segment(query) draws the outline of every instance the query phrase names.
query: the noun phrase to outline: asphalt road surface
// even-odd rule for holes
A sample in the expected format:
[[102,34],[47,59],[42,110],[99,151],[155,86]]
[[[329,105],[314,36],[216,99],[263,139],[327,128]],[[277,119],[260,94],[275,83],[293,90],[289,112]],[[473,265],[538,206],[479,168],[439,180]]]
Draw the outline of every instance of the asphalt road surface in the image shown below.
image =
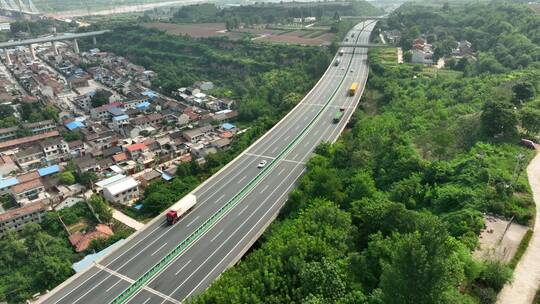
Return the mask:
[[[305,170],[305,164],[315,147],[322,141],[335,141],[357,106],[368,76],[367,48],[346,48],[338,66],[331,64],[319,82],[293,110],[260,139],[239,156],[194,191],[198,201],[195,207],[176,224],[169,227],[162,216],[153,221],[118,248],[86,271],[71,278],[44,297],[40,302],[49,304],[56,303],[74,304],[81,303],[109,303],[190,235],[222,207],[232,200],[237,202],[217,222],[170,263],[144,284],[143,288],[133,294],[128,303],[177,303],[205,290],[224,270],[238,261],[275,217],[293,189],[297,180]],[[373,20],[356,25],[347,36],[351,42],[367,43],[374,24]],[[353,98],[347,94],[352,82],[359,82],[359,90]],[[334,115],[342,108],[345,116],[337,123],[333,122]],[[269,162],[263,170],[256,166],[263,159]]]

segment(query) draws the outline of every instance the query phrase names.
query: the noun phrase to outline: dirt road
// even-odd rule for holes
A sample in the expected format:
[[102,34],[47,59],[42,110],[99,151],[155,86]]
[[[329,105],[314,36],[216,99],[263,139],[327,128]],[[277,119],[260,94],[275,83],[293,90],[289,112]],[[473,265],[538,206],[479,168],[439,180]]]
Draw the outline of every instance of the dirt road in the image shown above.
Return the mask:
[[499,294],[497,304],[532,304],[537,290],[540,284],[540,193],[540,154],[537,150],[537,154],[527,168],[528,178],[533,194],[533,198],[536,206],[536,213],[534,231],[528,247],[525,253],[516,267],[514,271],[514,278],[512,284],[507,284]]

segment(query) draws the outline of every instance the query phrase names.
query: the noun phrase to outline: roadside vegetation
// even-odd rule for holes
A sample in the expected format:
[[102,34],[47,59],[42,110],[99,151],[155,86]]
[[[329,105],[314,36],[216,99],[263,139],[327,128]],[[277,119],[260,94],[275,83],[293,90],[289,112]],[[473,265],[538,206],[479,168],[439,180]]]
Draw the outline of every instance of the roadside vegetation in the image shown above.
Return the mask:
[[[534,207],[524,169],[534,152],[519,145],[520,137],[537,135],[538,122],[534,122],[540,103],[537,93],[540,87],[538,67],[532,62],[513,71],[507,63],[496,62],[504,69],[484,70],[482,61],[470,64],[470,71],[462,74],[426,73],[421,66],[388,64],[388,50],[372,50],[370,54],[370,76],[362,104],[339,141],[334,144],[321,144],[307,165],[307,171],[290,197],[279,217],[238,265],[225,272],[206,292],[194,299],[195,303],[494,303],[498,292],[512,277],[512,268],[495,260],[479,261],[471,258],[471,252],[478,244],[478,235],[484,226],[483,213],[490,213],[528,225],[534,217]],[[533,11],[525,12],[518,4],[501,7],[486,5],[475,10],[460,10],[455,20],[475,20],[482,7],[491,24],[510,23],[508,12],[520,12],[521,19],[536,22]],[[425,22],[420,15],[400,20],[415,28]],[[493,56],[499,47],[496,43],[479,50],[479,56]],[[398,18],[411,10],[406,6],[389,19]],[[490,32],[489,37],[497,42],[505,33]],[[534,47],[524,52],[531,57],[539,43],[529,38]],[[457,21],[454,30],[460,31]],[[518,26],[511,31],[522,31]],[[445,14],[436,10],[432,14]]]
[[[112,219],[110,209],[102,198],[95,196],[90,199],[89,204],[93,206],[96,215],[92,213],[87,204],[83,202],[77,204],[72,207],[46,213],[44,220],[39,224],[35,223],[27,224],[20,233],[8,232],[0,239],[0,300],[9,303],[23,303],[35,294],[45,290],[50,290],[73,274],[72,264],[83,258],[87,254],[93,253],[103,249],[114,242],[131,234],[133,230],[123,226]],[[75,253],[68,239],[68,233],[91,231],[98,222],[97,216],[105,223],[112,223],[115,235],[107,240],[94,240],[85,252]]]
[[[130,61],[157,72],[159,76],[153,85],[154,89],[169,95],[180,87],[192,85],[195,81],[206,80],[214,82],[218,88],[212,95],[231,98],[238,102],[239,119],[236,124],[248,130],[235,138],[229,150],[208,156],[203,166],[193,162],[180,165],[176,177],[170,182],[157,181],[146,188],[140,200],[142,209],[123,208],[123,212],[143,221],[156,216],[217,171],[252,143],[298,103],[324,72],[333,55],[332,50],[306,46],[261,44],[245,40],[233,41],[226,38],[213,38],[199,39],[169,35],[161,31],[149,29],[134,24],[134,19],[115,19],[112,23],[101,22],[100,26],[108,28],[115,27],[113,32],[98,39],[100,49],[128,57]],[[72,207],[47,213],[43,223],[30,225],[20,233],[9,233],[0,240],[0,265],[4,266],[0,273],[0,302],[21,303],[37,293],[52,289],[73,274],[72,263],[80,260],[83,256],[103,249],[121,238],[125,238],[134,231],[122,225],[113,219],[106,203],[99,197],[92,197],[87,204],[79,203]],[[112,224],[114,235],[107,240],[95,240],[84,253],[75,253],[68,239],[68,233],[90,231],[99,223],[98,218],[103,222]],[[58,177],[66,186],[75,182],[90,186],[98,177],[92,173],[77,174],[70,162]],[[48,118],[53,116],[47,108],[42,111],[30,107],[22,112],[31,121]],[[13,113],[7,108],[1,108],[0,121],[5,125],[18,125],[18,120],[10,120]],[[353,24],[347,23],[339,26],[338,34],[343,35]],[[88,41],[80,41],[81,50],[92,48]],[[36,28],[36,34],[47,25],[35,25],[29,22],[30,28]],[[78,132],[71,132],[68,139],[75,140],[81,136]],[[97,105],[102,102],[99,97],[92,101]],[[8,207],[11,202],[1,202]],[[88,203],[96,214],[91,213]]]
[[527,249],[533,234],[533,230],[529,229],[526,233],[521,241],[517,250],[514,256],[510,262],[509,261],[509,265],[513,270],[516,267],[519,261]]

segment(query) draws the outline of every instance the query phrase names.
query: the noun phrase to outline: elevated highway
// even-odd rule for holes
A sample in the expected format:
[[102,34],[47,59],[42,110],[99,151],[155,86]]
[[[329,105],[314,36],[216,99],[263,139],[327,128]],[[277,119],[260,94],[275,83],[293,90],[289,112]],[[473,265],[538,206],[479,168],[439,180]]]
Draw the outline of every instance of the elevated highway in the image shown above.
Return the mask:
[[[299,177],[304,173],[306,163],[316,146],[323,141],[333,142],[338,138],[359,103],[368,75],[367,48],[356,48],[342,55],[338,66],[334,65],[335,59],[320,80],[301,102],[267,133],[221,170],[192,192],[199,199],[194,209],[173,226],[167,226],[163,214],[156,218],[143,229],[131,237],[116,250],[85,271],[73,277],[56,288],[39,302],[48,304],[115,303],[178,303],[205,290],[222,272],[236,263],[264,231],[277,215]],[[355,26],[348,35],[358,43],[367,44],[375,21],[366,21]],[[359,89],[355,96],[349,96],[348,90],[353,82],[359,83]],[[334,114],[342,109],[344,114],[340,121],[333,122]],[[263,159],[269,163],[262,169],[256,166]]]
[[36,57],[34,45],[46,43],[50,42],[53,46],[54,53],[58,54],[56,42],[61,41],[73,41],[73,49],[75,53],[79,53],[78,39],[82,38],[86,38],[90,37],[93,38],[93,43],[96,44],[96,36],[102,35],[111,31],[109,30],[102,30],[98,31],[79,33],[67,33],[36,38],[3,42],[0,43],[0,49],[4,50],[5,54],[4,57],[8,66],[12,64],[11,58],[9,54],[9,49],[19,46],[28,46],[32,57],[35,59]]

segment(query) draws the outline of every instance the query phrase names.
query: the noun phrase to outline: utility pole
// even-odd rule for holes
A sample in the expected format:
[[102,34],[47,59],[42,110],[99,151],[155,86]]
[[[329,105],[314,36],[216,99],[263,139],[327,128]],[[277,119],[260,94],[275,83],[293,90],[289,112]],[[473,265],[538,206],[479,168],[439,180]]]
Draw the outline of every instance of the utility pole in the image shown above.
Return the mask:
[[511,182],[510,186],[512,186],[516,183],[520,176],[522,171],[523,171],[523,160],[525,159],[525,155],[521,153],[519,153],[516,157],[517,162],[514,168]]

